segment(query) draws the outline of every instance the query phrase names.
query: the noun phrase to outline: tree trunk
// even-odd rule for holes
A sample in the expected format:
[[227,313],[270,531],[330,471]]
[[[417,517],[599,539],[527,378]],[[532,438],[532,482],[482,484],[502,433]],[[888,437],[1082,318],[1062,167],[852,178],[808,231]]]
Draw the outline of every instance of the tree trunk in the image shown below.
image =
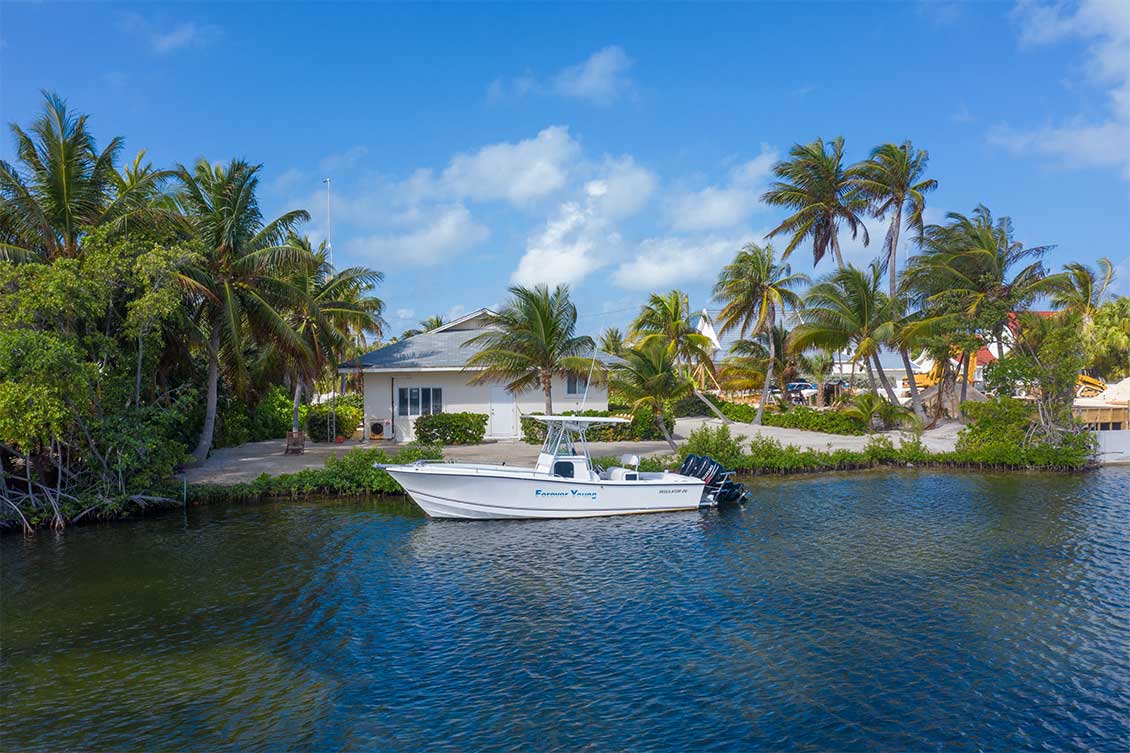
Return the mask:
[[661,411],[657,413],[654,413],[656,424],[669,445],[673,453],[678,453],[678,447],[669,431],[668,430],[663,420]]
[[864,357],[864,362],[872,394],[878,397],[878,389],[874,372],[872,366],[871,361],[869,357]]
[[302,395],[303,380],[300,377],[295,379],[295,386],[293,402],[292,417],[292,432],[299,432],[299,425],[300,403]]
[[218,321],[213,323],[208,349],[208,368],[205,418],[198,445],[192,454],[197,463],[202,463],[207,457],[212,445],[216,419],[218,395],[218,352],[220,344],[221,325]]
[[935,418],[956,418],[960,415],[955,387],[956,372],[950,365],[947,358],[937,395],[938,407],[935,414]]
[[837,233],[833,232],[832,241],[833,250],[838,266],[841,270],[845,268],[842,257],[838,241],[838,237]]
[[890,401],[894,405],[902,405],[893,389],[882,367],[877,354],[872,356],[874,362],[874,366],[877,371],[878,377]]
[[722,413],[707,397],[707,396],[697,389],[693,390],[695,396],[701,401],[719,418],[725,423],[728,424],[732,421]]
[[769,334],[769,358],[760,402],[753,423],[755,425],[761,425],[765,406],[768,400],[770,387],[773,378],[774,366],[776,358],[775,349],[775,342],[772,335],[773,319],[776,317],[771,316],[769,322],[770,329]]
[[962,356],[964,363],[963,369],[959,404],[966,402],[969,382],[970,368],[973,359],[971,352],[965,351]]
[[542,373],[541,378],[545,404],[545,415],[553,415],[552,402],[552,375]]
[[891,243],[888,253],[890,296],[893,300],[896,296],[897,284],[897,253],[898,243],[901,225],[902,204],[900,200],[896,205],[890,231],[891,237]]
[[908,381],[912,407],[915,413],[919,418],[924,420],[926,416],[917,386],[912,363],[907,352],[906,348],[900,348],[900,354],[902,358]]
[[817,408],[823,408],[825,403],[824,398],[824,393],[825,381],[823,377],[817,377],[817,386],[818,390],[816,395],[815,404]]
[[138,335],[138,351],[135,374],[135,388],[134,401],[135,407],[140,407],[140,395],[142,376],[143,354],[143,340],[144,334],[143,332]]

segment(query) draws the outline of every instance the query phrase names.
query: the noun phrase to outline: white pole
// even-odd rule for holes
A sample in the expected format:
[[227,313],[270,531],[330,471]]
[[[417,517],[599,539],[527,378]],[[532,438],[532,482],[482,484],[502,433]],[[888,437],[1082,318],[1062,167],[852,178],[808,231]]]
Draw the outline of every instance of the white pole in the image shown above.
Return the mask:
[[327,177],[323,181],[326,185],[327,192],[326,195],[326,211],[327,215],[326,238],[327,249],[329,250],[331,267],[334,265],[334,260],[331,236],[331,211],[330,207],[331,189],[331,178]]

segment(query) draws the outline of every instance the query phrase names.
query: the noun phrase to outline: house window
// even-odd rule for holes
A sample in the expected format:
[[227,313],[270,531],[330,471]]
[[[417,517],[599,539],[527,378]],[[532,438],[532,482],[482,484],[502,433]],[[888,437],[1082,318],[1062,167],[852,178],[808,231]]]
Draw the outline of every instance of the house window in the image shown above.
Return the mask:
[[567,377],[566,390],[566,395],[583,395],[587,386],[587,377],[570,375]]
[[398,416],[415,417],[437,413],[441,413],[443,405],[442,388],[418,387],[400,387],[398,391]]

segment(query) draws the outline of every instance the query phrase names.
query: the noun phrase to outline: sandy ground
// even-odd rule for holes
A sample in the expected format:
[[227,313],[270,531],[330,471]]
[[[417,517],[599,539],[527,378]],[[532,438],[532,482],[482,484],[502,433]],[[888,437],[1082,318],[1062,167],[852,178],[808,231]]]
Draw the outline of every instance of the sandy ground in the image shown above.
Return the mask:
[[[264,473],[272,475],[295,472],[305,468],[321,468],[328,456],[343,454],[358,446],[385,447],[394,453],[396,446],[389,443],[366,443],[350,441],[340,445],[309,443],[303,455],[283,455],[284,440],[271,440],[214,451],[204,464],[187,470],[183,475],[189,483],[209,483],[230,484],[252,480]],[[866,444],[868,437],[847,436],[773,427],[755,427],[748,424],[730,423],[733,435],[750,438],[758,434],[776,439],[782,443],[820,450],[841,449],[861,450]],[[444,458],[457,461],[502,463],[531,466],[535,463],[539,447],[518,441],[498,441],[469,446],[444,447]],[[666,442],[628,442],[616,443],[594,442],[589,445],[592,456],[619,456],[623,454],[660,455],[670,453]],[[923,443],[932,451],[948,451],[954,448],[960,424],[952,423],[923,434]],[[677,420],[675,434],[677,440],[684,439],[702,425],[720,426],[721,420],[714,418],[683,418]],[[887,432],[893,443],[899,445],[903,434],[896,432]]]

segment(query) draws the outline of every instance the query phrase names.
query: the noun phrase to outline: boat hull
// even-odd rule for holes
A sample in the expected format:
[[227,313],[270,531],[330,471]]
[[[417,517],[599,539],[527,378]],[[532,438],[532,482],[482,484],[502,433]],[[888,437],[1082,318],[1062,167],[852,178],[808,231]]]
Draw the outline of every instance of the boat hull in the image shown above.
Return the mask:
[[433,518],[480,519],[582,518],[699,509],[704,485],[700,479],[670,474],[643,481],[587,481],[512,471],[505,467],[478,467],[472,472],[438,464],[430,466],[390,466],[385,468],[425,513]]

